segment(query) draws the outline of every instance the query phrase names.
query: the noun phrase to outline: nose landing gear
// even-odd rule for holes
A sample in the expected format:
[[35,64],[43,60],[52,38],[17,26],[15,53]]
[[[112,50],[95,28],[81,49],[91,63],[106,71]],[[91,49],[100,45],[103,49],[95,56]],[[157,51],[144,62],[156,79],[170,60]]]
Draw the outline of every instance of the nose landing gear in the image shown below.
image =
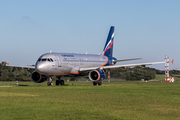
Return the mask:
[[[59,79],[62,77],[58,76],[58,78],[57,76],[58,80],[56,80],[56,85],[64,85],[64,80]],[[52,80],[52,76],[50,77],[49,78],[49,82],[47,84],[48,86],[52,86],[53,84]]]
[[53,76],[49,77],[49,82],[47,84],[48,86],[52,86],[53,85],[52,81],[52,77]]

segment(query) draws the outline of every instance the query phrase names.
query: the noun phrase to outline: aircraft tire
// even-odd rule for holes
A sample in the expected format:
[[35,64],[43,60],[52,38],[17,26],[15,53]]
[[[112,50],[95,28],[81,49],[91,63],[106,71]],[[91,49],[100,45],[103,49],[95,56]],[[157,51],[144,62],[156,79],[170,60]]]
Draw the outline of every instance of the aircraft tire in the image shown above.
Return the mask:
[[59,80],[56,80],[56,85],[58,86],[60,82]]
[[64,80],[60,80],[60,84],[63,85],[64,85]]
[[102,81],[98,82],[99,87],[101,84],[102,86]]
[[47,82],[47,85],[50,86],[51,86],[51,82]]
[[98,84],[95,82],[93,82],[93,85],[96,86]]

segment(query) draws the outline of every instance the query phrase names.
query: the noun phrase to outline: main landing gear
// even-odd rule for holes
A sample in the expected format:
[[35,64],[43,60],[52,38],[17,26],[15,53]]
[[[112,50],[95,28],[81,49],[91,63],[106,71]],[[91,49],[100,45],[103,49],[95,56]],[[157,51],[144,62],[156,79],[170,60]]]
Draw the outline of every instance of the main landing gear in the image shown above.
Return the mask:
[[56,85],[60,85],[58,84],[63,85],[64,85],[64,80],[60,80],[61,77],[56,77],[59,79],[57,80],[56,81]]
[[99,86],[102,85],[102,81],[97,81],[99,82],[93,82],[93,84],[95,87],[98,83]]

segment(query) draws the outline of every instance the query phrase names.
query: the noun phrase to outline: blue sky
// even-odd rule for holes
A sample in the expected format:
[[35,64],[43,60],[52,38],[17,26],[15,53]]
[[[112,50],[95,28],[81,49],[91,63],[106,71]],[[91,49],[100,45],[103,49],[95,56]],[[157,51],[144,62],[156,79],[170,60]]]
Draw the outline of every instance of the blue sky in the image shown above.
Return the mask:
[[[67,0],[28,0],[0,0],[0,40],[1,44],[0,49],[0,61],[6,61],[13,65],[28,65],[35,64],[36,61],[41,54],[49,52],[51,50],[54,52],[79,53],[85,53],[98,54],[102,52],[110,26],[115,26],[114,56],[118,59],[124,59],[140,57],[144,59],[138,61],[134,61],[119,63],[123,64],[149,62],[164,61],[164,55],[170,55],[170,60],[175,59],[174,65],[170,65],[170,69],[180,69],[180,58],[179,54],[180,36],[180,0],[110,0]],[[164,70],[164,64],[152,65],[151,67]]]

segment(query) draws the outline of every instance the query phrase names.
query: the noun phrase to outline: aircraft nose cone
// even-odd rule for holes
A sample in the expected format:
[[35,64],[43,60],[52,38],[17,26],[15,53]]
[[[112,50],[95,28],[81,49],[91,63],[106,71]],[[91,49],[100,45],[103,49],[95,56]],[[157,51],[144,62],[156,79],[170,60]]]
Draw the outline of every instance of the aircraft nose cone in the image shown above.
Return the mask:
[[35,67],[36,69],[36,71],[41,72],[43,72],[44,68],[44,65],[39,63],[37,63]]

